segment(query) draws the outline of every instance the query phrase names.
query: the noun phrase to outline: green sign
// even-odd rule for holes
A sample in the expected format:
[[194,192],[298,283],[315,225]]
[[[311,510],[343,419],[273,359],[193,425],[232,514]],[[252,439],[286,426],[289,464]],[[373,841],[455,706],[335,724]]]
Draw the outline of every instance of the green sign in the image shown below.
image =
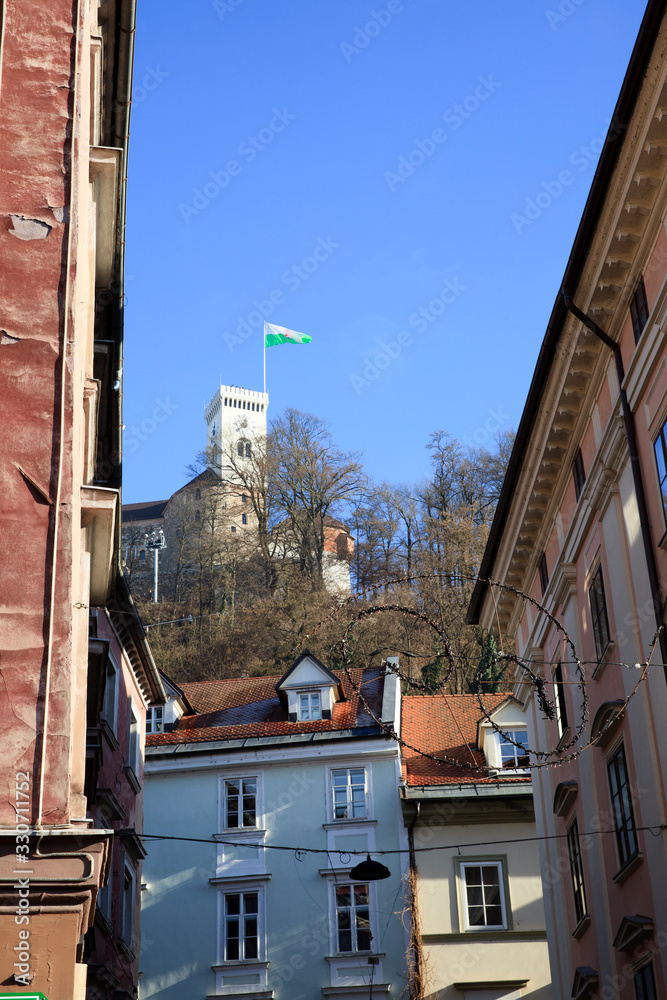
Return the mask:
[[26,993],[21,990],[20,992],[4,993],[6,992],[0,993],[0,1000],[16,1000],[17,997],[21,997],[24,1000],[49,1000],[42,992],[36,992]]

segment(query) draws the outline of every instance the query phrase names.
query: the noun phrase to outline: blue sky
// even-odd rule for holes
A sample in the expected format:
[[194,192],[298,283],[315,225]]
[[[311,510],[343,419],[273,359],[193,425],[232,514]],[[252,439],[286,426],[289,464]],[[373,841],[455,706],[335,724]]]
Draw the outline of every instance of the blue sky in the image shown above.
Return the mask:
[[391,482],[416,481],[428,472],[428,434],[441,428],[470,443],[489,444],[495,430],[517,426],[535,363],[643,13],[645,0],[472,0],[468,4],[445,0],[211,0],[142,0],[138,5],[126,231],[125,414],[124,502],[164,499],[186,481],[185,468],[206,442],[203,409],[221,382],[262,389],[262,318],[312,336],[309,346],[279,346],[266,351],[270,417],[290,405],[325,418],[340,448],[362,451],[368,473]]

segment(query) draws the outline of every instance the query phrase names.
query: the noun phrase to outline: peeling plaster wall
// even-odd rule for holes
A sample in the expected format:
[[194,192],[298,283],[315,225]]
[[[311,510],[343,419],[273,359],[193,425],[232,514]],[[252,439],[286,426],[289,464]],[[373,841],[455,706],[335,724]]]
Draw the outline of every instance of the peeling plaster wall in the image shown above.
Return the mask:
[[[0,538],[3,553],[0,570],[0,827],[15,824],[13,789],[16,770],[32,774],[32,822],[36,822],[45,683],[54,554],[54,534],[59,466],[62,474],[53,611],[53,640],[43,814],[45,822],[61,824],[86,813],[83,795],[86,611],[74,605],[87,602],[86,562],[81,544],[79,487],[83,480],[80,442],[82,438],[82,390],[87,341],[93,337],[74,304],[90,293],[88,151],[88,45],[89,27],[88,4],[82,4],[81,23],[76,25],[77,3],[53,0],[46,7],[37,0],[10,0],[5,5],[5,27],[0,100],[0,144],[4,175],[0,192],[0,330],[0,420],[3,432],[0,453]],[[74,115],[74,85],[78,88],[78,114]],[[63,367],[63,342],[67,330],[68,346]],[[77,78],[77,66],[86,68]]]

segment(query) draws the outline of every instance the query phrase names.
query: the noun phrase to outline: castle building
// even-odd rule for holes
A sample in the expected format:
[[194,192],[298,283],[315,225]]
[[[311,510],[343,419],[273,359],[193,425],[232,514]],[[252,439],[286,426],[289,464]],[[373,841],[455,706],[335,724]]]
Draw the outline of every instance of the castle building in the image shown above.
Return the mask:
[[[135,595],[146,598],[155,593],[155,562],[157,558],[157,596],[177,600],[196,570],[192,557],[192,547],[197,551],[199,539],[213,533],[235,557],[239,554],[246,558],[254,551],[252,531],[258,521],[246,483],[263,475],[263,449],[267,434],[268,393],[221,384],[204,411],[207,428],[206,469],[165,500],[123,505],[123,556],[126,572]],[[331,593],[350,594],[350,567],[354,546],[350,528],[327,514],[322,523],[324,542],[322,574],[325,587]],[[281,541],[274,539],[275,557],[282,560],[296,559],[295,544],[287,524],[277,526]],[[153,548],[156,539],[164,537],[164,547]]]
[[221,385],[205,409],[205,416],[207,427],[207,447],[209,451],[223,453],[230,443],[235,442],[238,450],[242,445],[245,456],[248,443],[252,448],[252,439],[265,439],[267,431],[267,411],[269,403],[268,393],[245,389],[241,387]]

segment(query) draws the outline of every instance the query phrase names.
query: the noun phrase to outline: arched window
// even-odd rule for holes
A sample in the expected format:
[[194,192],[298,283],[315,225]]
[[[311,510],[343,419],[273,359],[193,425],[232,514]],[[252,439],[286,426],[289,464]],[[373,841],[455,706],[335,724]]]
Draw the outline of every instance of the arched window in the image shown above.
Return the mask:
[[241,439],[238,443],[237,448],[237,453],[239,457],[243,457],[244,453],[244,443]]
[[248,458],[252,457],[251,456],[251,445],[249,441],[245,441],[245,456]]
[[242,514],[241,519],[243,525],[246,525],[247,523],[247,516],[246,514]]
[[241,496],[241,502],[243,503],[247,503],[247,496],[244,492]]
[[195,513],[195,521],[198,522],[202,519],[201,518],[200,512],[198,509]]
[[142,550],[139,555],[140,560],[142,560],[142,561],[146,559],[146,551],[144,550]]
[[201,499],[201,490],[198,488],[195,493],[195,499]]
[[237,453],[239,457],[243,457],[250,458],[252,453],[251,449],[251,445],[250,441],[244,439],[240,439],[237,444]]

